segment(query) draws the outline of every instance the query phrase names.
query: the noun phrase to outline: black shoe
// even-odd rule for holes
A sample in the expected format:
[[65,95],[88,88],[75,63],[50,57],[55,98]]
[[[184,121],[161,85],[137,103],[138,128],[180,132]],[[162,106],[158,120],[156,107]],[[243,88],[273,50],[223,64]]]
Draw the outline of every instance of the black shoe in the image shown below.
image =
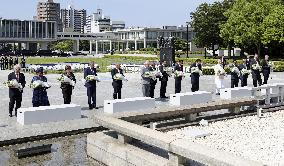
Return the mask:
[[9,117],[12,117],[12,114],[9,114]]
[[220,95],[220,93],[216,93],[216,95]]
[[99,107],[94,107],[95,109],[99,109]]
[[93,108],[93,106],[89,106],[89,110],[92,110]]

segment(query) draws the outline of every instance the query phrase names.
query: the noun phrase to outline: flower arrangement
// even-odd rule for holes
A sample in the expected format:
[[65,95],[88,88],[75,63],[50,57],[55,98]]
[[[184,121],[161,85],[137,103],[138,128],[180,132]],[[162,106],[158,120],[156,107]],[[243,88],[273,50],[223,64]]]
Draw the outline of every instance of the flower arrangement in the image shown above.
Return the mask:
[[184,73],[181,71],[177,71],[177,69],[174,73],[174,77],[184,77]]
[[87,81],[98,81],[99,83],[99,78],[97,76],[93,75],[89,75],[84,79]]
[[226,75],[226,71],[221,67],[223,66],[218,65],[217,64],[214,68],[215,75],[220,76],[225,76]]
[[7,87],[12,88],[16,88],[20,90],[24,89],[23,88],[21,84],[17,82],[19,81],[15,80],[17,79],[13,79],[9,81],[2,83]]
[[43,88],[50,88],[51,86],[50,87],[49,83],[41,81],[42,80],[38,80],[36,81],[35,81],[30,84],[30,88],[34,89],[42,87]]
[[262,69],[262,67],[258,64],[253,64],[252,67],[253,70],[257,70],[261,71]]
[[200,75],[202,75],[202,71],[197,67],[192,67],[191,69],[191,73],[196,73]]
[[236,73],[239,77],[240,75],[240,69],[239,71],[238,67],[233,67],[230,69],[232,73]]
[[165,67],[164,70],[168,75],[171,75],[173,72],[173,68],[171,67]]
[[122,74],[118,73],[114,75],[113,79],[116,80],[126,80],[124,76]]
[[63,75],[59,78],[57,78],[58,81],[64,83],[70,84],[71,86],[75,86],[75,81],[71,80],[71,79],[64,75]]
[[246,69],[242,69],[241,72],[242,75],[247,75],[251,74],[251,71]]

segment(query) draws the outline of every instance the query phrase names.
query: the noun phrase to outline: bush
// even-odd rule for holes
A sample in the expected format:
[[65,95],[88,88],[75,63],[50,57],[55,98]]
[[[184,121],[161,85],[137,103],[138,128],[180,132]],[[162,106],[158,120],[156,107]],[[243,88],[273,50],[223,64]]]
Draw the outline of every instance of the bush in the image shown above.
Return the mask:
[[275,65],[274,69],[272,70],[275,72],[284,72],[284,65]]

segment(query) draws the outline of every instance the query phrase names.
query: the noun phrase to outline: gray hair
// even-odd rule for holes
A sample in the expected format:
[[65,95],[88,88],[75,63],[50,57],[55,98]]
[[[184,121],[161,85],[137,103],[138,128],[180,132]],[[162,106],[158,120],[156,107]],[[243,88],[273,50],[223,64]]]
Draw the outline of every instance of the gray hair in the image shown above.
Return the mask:
[[15,64],[17,65],[14,65],[13,69],[16,70],[17,69],[21,70],[21,66],[19,64]]

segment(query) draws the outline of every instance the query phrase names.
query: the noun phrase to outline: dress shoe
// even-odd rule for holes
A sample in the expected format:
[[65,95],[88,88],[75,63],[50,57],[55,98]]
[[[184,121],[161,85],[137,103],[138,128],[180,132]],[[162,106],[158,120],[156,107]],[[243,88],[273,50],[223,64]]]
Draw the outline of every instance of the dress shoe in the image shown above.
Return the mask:
[[9,117],[12,117],[12,114],[9,114]]
[[92,110],[93,108],[93,106],[89,106],[89,110]]

